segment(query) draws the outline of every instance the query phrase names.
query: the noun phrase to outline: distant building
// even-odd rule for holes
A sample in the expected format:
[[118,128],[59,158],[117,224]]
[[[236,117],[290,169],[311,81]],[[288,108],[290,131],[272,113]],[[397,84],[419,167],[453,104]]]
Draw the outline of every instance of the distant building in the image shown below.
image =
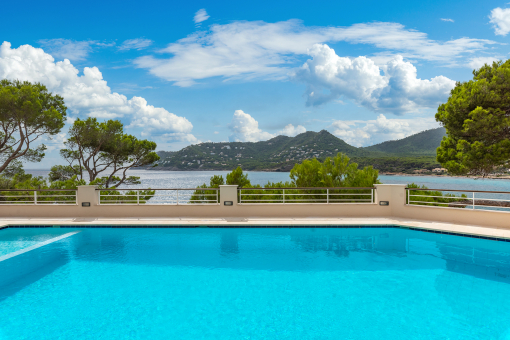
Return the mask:
[[435,168],[431,171],[435,173],[440,173],[447,172],[447,169],[443,168]]

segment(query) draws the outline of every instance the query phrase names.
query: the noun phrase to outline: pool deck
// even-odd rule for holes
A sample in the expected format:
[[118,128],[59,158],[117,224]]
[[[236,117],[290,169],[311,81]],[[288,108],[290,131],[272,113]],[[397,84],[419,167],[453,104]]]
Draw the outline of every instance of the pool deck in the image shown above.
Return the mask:
[[292,225],[298,227],[308,226],[312,227],[333,226],[357,226],[362,227],[392,225],[428,230],[436,232],[462,234],[493,238],[510,239],[510,221],[508,229],[496,228],[481,226],[445,223],[397,218],[317,218],[312,218],[204,218],[200,219],[182,218],[127,218],[123,219],[91,218],[64,218],[54,219],[32,218],[18,218],[0,219],[0,228],[11,226],[22,226],[26,227],[47,225],[49,227],[63,225],[68,226],[76,226],[76,228],[92,226],[119,226],[124,225],[132,227],[138,226],[143,227],[151,226],[160,227],[191,227],[195,226],[236,227],[279,227]]

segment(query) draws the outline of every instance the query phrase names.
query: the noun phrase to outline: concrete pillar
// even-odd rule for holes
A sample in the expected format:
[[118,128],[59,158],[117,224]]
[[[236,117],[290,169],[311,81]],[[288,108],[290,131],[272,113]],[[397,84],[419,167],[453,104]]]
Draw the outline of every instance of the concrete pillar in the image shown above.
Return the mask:
[[385,201],[389,202],[388,211],[393,215],[403,209],[405,205],[406,201],[406,185],[402,184],[376,184],[376,198],[375,203],[379,205],[380,201]]
[[99,191],[96,191],[97,186],[91,185],[86,185],[82,186],[78,186],[77,191],[77,197],[78,205],[81,206],[83,202],[89,202],[91,207],[99,204]]
[[[235,206],[237,206],[238,201],[237,196],[237,192],[238,186],[236,185],[221,185],[219,186],[220,190],[220,201],[221,207],[232,208],[230,207]],[[226,206],[224,201],[231,202],[232,202],[232,206]]]

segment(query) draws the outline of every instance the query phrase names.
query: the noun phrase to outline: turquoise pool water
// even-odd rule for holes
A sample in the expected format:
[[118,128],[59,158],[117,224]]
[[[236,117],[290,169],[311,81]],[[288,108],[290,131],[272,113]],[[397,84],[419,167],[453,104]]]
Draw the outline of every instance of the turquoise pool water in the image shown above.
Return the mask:
[[32,246],[55,237],[57,237],[68,232],[69,231],[66,229],[39,228],[33,229],[7,228],[0,230],[0,257],[7,254]]
[[[308,339],[510,339],[510,243],[392,228],[340,229],[329,228],[149,229],[84,229],[79,233],[0,263],[0,272],[4,279],[0,286],[0,339]],[[29,229],[35,234],[45,232],[40,229]],[[9,232],[27,231],[10,228]],[[5,278],[17,276],[14,281]]]

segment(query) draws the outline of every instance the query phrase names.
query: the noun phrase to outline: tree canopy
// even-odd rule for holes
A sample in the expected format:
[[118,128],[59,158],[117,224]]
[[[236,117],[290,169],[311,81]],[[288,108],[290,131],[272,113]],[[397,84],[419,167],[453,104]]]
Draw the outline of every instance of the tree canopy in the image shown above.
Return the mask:
[[452,174],[485,176],[493,172],[496,167],[507,165],[510,159],[510,60],[504,62],[500,61],[473,71],[474,79],[463,83],[458,82],[452,91],[447,103],[440,105],[435,117],[447,130],[447,136],[443,138],[440,146],[437,150],[437,160]]
[[90,183],[102,185],[106,188],[113,186],[117,187],[122,184],[138,184],[139,177],[127,176],[127,170],[134,167],[149,165],[159,160],[159,156],[155,153],[156,143],[148,140],[140,140],[133,136],[123,132],[123,124],[117,120],[110,120],[103,122],[98,122],[96,118],[89,118],[85,120],[77,119],[69,130],[68,139],[65,143],[66,148],[60,151],[61,156],[70,164],[64,168],[52,168],[51,176],[55,179],[66,179],[73,173],[82,176],[82,170],[88,174]]
[[50,138],[59,133],[65,123],[67,110],[63,98],[48,91],[46,87],[39,83],[33,84],[28,82],[1,80],[0,85],[0,174],[4,171],[14,171],[8,167],[18,168],[21,160],[33,162],[39,162],[44,156],[46,146],[42,143],[36,146],[34,144],[41,137],[45,136]]

